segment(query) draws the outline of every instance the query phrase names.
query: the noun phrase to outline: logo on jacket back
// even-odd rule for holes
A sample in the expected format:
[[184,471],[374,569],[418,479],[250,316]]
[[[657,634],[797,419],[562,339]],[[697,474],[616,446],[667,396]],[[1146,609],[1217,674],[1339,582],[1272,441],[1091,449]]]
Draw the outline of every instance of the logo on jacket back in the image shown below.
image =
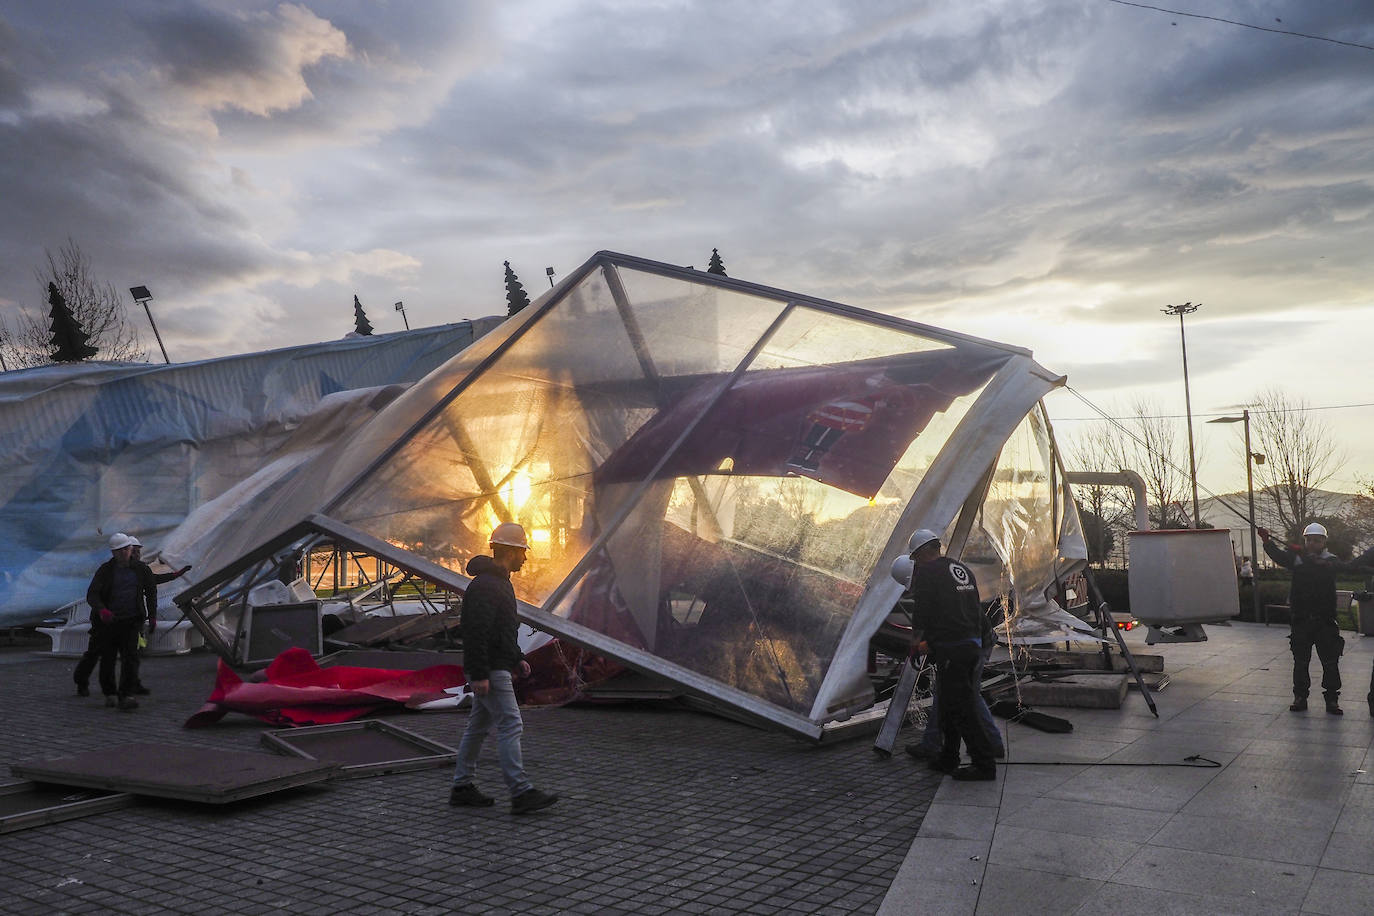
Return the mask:
[[956,583],[956,587],[961,589],[971,587],[971,578],[969,570],[961,564],[955,563],[951,563],[948,568],[952,577]]

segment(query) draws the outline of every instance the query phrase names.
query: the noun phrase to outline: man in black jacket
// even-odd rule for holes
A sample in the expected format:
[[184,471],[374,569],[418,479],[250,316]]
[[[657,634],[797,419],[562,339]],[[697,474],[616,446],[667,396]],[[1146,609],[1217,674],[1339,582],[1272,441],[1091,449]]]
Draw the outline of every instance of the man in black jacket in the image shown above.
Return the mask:
[[[139,707],[131,695],[138,678],[138,638],[146,619],[151,625],[156,615],[156,588],[151,571],[145,564],[133,562],[133,538],[119,532],[110,538],[111,558],[99,567],[91,580],[86,597],[91,610],[91,639],[98,650],[100,684],[108,706],[130,711]],[[115,678],[116,655],[121,659],[118,683]]]
[[[1336,572],[1354,571],[1367,561],[1368,553],[1351,564],[1342,563],[1326,549],[1328,532],[1320,523],[1311,523],[1303,531],[1304,543],[1301,550],[1276,544],[1267,528],[1257,528],[1266,553],[1276,563],[1292,571],[1289,601],[1291,624],[1290,645],[1294,660],[1293,682],[1294,700],[1289,709],[1294,712],[1306,711],[1310,685],[1309,668],[1314,646],[1323,669],[1322,686],[1327,714],[1339,715],[1343,712],[1338,704],[1341,682],[1339,662],[1344,646],[1336,616]],[[1374,697],[1374,681],[1370,694]],[[1374,701],[1370,712],[1374,715]]]
[[478,790],[473,782],[481,744],[494,726],[498,743],[498,759],[511,800],[511,813],[524,814],[555,804],[558,796],[537,790],[524,772],[521,745],[523,722],[513,688],[513,672],[526,677],[530,670],[518,645],[517,603],[509,575],[523,567],[529,545],[523,527],[508,521],[495,527],[490,542],[494,557],[475,557],[466,567],[473,578],[463,597],[461,622],[465,672],[472,694],[472,705],[466,729],[460,741],[449,800],[449,805],[481,807],[493,805],[495,800]]
[[[914,532],[908,546],[915,567],[909,591],[913,606],[912,623],[936,667],[938,714],[943,740],[942,752],[929,764],[932,769],[952,774],[957,781],[996,780],[994,749],[978,721],[975,699],[980,688],[976,676],[982,656],[984,617],[974,576],[967,566],[942,554],[939,536],[928,528]],[[960,739],[969,751],[972,765],[960,767]]]
[[[127,535],[129,542],[128,546],[132,547],[131,565],[143,567],[152,578],[155,590],[148,600],[148,636],[152,635],[155,629],[157,599],[156,586],[180,577],[192,568],[189,564],[176,571],[167,573],[154,573],[149,565],[143,562],[141,556],[142,544],[134,535]],[[91,630],[87,648],[73,673],[78,695],[84,697],[89,695],[89,679],[100,658],[101,642],[96,638],[97,626],[96,615],[92,613]],[[129,693],[133,695],[146,695],[151,692],[143,685],[137,670]]]

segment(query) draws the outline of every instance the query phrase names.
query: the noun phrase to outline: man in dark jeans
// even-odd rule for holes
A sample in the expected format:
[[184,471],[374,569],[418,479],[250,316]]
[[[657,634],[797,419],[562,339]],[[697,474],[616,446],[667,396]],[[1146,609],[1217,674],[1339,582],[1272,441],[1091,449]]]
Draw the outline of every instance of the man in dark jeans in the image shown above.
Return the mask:
[[[909,591],[913,606],[912,622],[936,666],[938,715],[944,741],[940,754],[929,766],[962,781],[996,780],[995,751],[978,720],[975,699],[980,688],[976,678],[982,660],[983,614],[972,570],[956,560],[941,555],[940,537],[928,528],[915,531],[909,543],[910,555],[915,566]],[[959,766],[961,738],[971,757],[970,766]]]
[[[145,564],[135,564],[133,560],[134,539],[118,532],[109,539],[112,557],[98,568],[88,588],[87,601],[91,608],[92,641],[98,647],[100,684],[108,706],[130,711],[139,707],[131,695],[138,678],[138,637],[146,621],[150,627],[155,626],[156,588],[151,571]],[[115,677],[115,662],[117,655],[121,661],[118,682]]]
[[530,669],[518,645],[517,603],[510,576],[524,565],[528,548],[525,531],[518,523],[506,522],[494,528],[490,541],[494,557],[475,557],[466,567],[473,578],[463,597],[461,623],[465,671],[472,693],[472,707],[459,747],[448,803],[455,806],[488,807],[495,802],[473,784],[480,748],[488,732],[495,728],[498,744],[498,760],[511,800],[512,814],[525,814],[545,808],[557,802],[557,796],[535,788],[524,771],[521,744],[523,721],[513,687],[514,672],[527,677]]

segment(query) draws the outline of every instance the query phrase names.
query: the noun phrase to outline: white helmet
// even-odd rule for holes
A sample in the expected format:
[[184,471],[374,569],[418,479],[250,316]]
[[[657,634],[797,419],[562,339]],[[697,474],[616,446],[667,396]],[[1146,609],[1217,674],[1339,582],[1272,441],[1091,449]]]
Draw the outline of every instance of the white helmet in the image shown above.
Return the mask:
[[904,554],[897,557],[893,562],[891,568],[891,577],[905,588],[909,588],[914,569],[914,562],[909,555]]
[[1308,525],[1303,532],[1303,536],[1310,536],[1314,535],[1324,537],[1328,537],[1327,529],[1323,525],[1314,522]]
[[137,547],[141,547],[143,546],[136,536],[132,535],[128,535],[129,541],[129,546]]
[[516,522],[503,522],[494,529],[490,538],[490,542],[493,546],[497,544],[528,549],[530,547],[524,528]]
[[133,538],[123,533],[115,533],[108,540],[109,548],[113,552],[133,545],[137,542]]
[[908,549],[909,553],[914,552],[932,541],[938,542],[941,536],[929,529],[923,528],[915,531],[911,536],[909,540]]

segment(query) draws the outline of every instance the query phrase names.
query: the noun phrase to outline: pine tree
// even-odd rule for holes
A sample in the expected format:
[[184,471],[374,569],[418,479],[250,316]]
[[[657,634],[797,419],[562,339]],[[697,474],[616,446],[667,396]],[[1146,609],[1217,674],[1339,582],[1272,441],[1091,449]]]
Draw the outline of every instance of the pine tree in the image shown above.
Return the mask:
[[353,296],[354,302],[355,332],[361,336],[370,336],[373,332],[373,327],[370,323],[356,294]]
[[48,300],[50,305],[52,361],[69,363],[81,361],[92,358],[99,350],[89,344],[89,336],[82,328],[54,283],[49,282],[48,287]]
[[510,266],[509,261],[504,261],[505,275],[506,297],[508,305],[508,316],[512,316],[530,304],[528,297],[516,275]]
[[719,275],[726,276],[726,271],[722,260],[720,257],[717,249],[713,248],[707,272]]

